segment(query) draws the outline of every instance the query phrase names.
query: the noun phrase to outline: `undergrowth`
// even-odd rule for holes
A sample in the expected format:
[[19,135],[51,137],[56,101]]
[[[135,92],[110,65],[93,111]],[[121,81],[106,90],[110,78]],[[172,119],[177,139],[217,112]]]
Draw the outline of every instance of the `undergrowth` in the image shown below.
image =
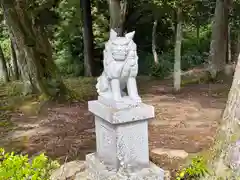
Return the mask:
[[96,88],[95,90],[96,79],[94,78],[89,78],[83,77],[85,78],[79,77],[81,78],[69,78],[64,80],[64,82],[67,87],[70,91],[69,97],[67,97],[71,100],[74,100],[85,101],[90,99],[95,96],[96,96]]
[[34,180],[49,180],[51,172],[60,166],[58,162],[57,161],[53,161],[43,154],[41,154],[31,159],[26,155],[16,154],[14,152],[8,153],[3,149],[0,149],[0,180],[25,180],[29,179]]
[[207,166],[207,164],[203,157],[198,156],[198,157],[193,158],[193,159],[189,166],[186,167],[179,171],[176,175],[176,180],[197,180],[209,173]]

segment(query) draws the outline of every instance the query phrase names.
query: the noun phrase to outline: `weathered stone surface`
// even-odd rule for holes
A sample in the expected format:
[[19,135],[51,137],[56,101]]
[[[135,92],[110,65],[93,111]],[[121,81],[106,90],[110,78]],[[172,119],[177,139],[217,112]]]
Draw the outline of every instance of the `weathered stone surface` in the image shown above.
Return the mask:
[[103,97],[117,101],[122,101],[122,96],[125,95],[124,88],[127,87],[128,94],[129,98],[136,102],[141,102],[141,98],[138,94],[138,91],[136,82],[136,78],[138,71],[138,64],[137,47],[133,40],[135,32],[134,31],[126,34],[124,37],[118,37],[116,32],[111,29],[110,33],[110,37],[108,41],[105,45],[103,56],[104,56],[103,62],[104,70],[101,76],[97,80],[96,88],[99,95]]
[[165,172],[164,170],[164,180],[171,180],[171,175],[170,171],[166,170]]
[[[74,180],[90,180],[87,178],[88,174],[87,171],[84,171],[79,173],[75,176]],[[171,180],[171,178],[170,171],[164,171],[164,180]]]
[[[118,171],[123,167],[127,165],[128,170],[134,169],[139,171],[142,169],[149,169],[149,158],[148,135],[148,120],[154,117],[154,107],[143,103],[138,103],[137,106],[124,108],[119,106],[118,108],[114,108],[109,100],[109,104],[107,104],[107,99],[103,104],[103,100],[91,101],[88,102],[89,107],[89,111],[95,115],[95,127],[97,148],[97,152],[96,154],[99,160],[103,162],[105,167],[105,171],[107,171],[107,175],[111,174],[112,170]],[[93,180],[97,177],[90,177],[91,180]],[[148,174],[147,177],[151,175]],[[153,171],[149,171],[149,173]],[[117,174],[118,176],[121,174]]]
[[240,140],[238,140],[238,141],[229,147],[228,153],[226,158],[227,162],[227,163],[235,173],[238,176],[240,176]]
[[[88,174],[88,176],[89,180],[164,180],[164,170],[163,170],[152,163],[149,164],[149,167],[138,170],[133,169],[130,167],[123,167],[118,171],[114,170],[110,170],[97,158],[95,154],[88,154],[86,157],[86,163]],[[74,179],[77,180],[81,180],[79,179]]]
[[188,153],[187,152],[183,150],[171,149],[159,148],[157,148],[150,151],[153,153],[159,155],[166,155],[170,158],[177,158],[186,159],[188,157]]
[[88,174],[87,171],[82,171],[84,172],[81,172],[77,174],[76,175],[74,179],[75,180],[89,180],[87,177]]
[[121,100],[122,101],[116,101],[112,99],[108,99],[104,97],[100,96],[98,96],[98,101],[107,106],[112,108],[119,109],[133,108],[138,106],[141,102],[137,102],[131,99],[127,96],[123,96]]
[[64,164],[58,169],[53,172],[50,178],[52,180],[66,180],[68,178],[74,177],[76,174],[84,170],[85,168],[85,161],[72,161]]
[[[148,119],[154,117],[154,111],[153,107],[142,103],[142,107],[138,107],[134,108],[118,110],[110,108],[96,101],[91,104],[97,106],[91,109],[94,114],[99,114],[95,118],[96,139],[97,143],[97,154],[100,159],[103,160],[108,167],[117,169],[121,166],[119,162],[130,164],[130,165],[139,167],[139,168],[148,166],[149,162],[148,134]],[[109,121],[105,120],[112,117],[112,119],[117,117],[116,121]],[[106,109],[102,111],[101,110],[100,106],[104,106]],[[105,114],[110,113],[104,117],[104,112]],[[89,108],[94,106],[89,105]],[[114,124],[117,120],[119,122]]]
[[133,108],[129,108],[121,109],[112,108],[104,104],[97,100],[98,101],[89,101],[88,103],[88,107],[89,111],[93,113],[94,115],[99,117],[112,124],[119,124],[137,121],[150,120],[148,119],[154,118],[154,107],[143,103],[141,103],[137,106]]

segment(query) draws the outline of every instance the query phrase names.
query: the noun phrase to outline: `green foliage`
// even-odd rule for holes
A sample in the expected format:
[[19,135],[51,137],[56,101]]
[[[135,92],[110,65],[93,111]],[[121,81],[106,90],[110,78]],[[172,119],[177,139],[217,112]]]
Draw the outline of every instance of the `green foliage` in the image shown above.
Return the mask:
[[[176,11],[178,6],[183,6],[183,14],[184,28],[182,52],[182,70],[186,70],[205,62],[209,50],[212,18],[215,6],[215,0],[206,1],[200,0],[195,2],[170,0],[144,0],[136,1],[128,0],[128,4],[126,17],[124,25],[124,29],[128,32],[133,30],[137,31],[134,40],[138,46],[140,61],[140,74],[146,74],[157,77],[163,78],[173,71],[174,56],[173,51],[175,43]],[[27,6],[27,8],[34,19],[43,24],[48,31],[54,50],[54,59],[62,75],[69,77],[74,76],[80,76],[84,74],[84,57],[81,10],[80,0],[62,0],[58,1],[52,0],[29,0]],[[109,19],[108,2],[105,0],[92,0],[92,19],[94,39],[94,57],[97,63],[102,59],[102,52],[105,42],[108,38],[109,33]],[[10,42],[8,32],[3,21],[3,16],[0,11],[1,29],[0,42],[7,60],[10,59]],[[152,52],[152,26],[154,20],[158,20],[158,24],[156,34],[156,49],[159,55],[159,65],[156,66],[153,62]],[[231,15],[231,23],[233,31],[237,31],[239,22],[239,0],[233,0],[233,9]],[[199,35],[199,38],[195,37]]]
[[59,19],[59,23],[55,25],[55,31],[53,35],[53,43],[55,48],[54,55],[57,65],[62,75],[82,75],[84,70],[80,68],[83,63],[83,55],[82,51],[83,47],[82,40],[81,26],[80,5],[80,1],[72,1],[62,0],[59,4],[55,11],[58,15]]
[[4,53],[4,58],[5,56],[6,61],[9,61],[11,57],[11,44],[9,43],[11,43],[9,38],[4,38],[1,42],[1,47]]
[[18,155],[13,152],[9,153],[5,152],[5,150],[4,149],[0,149],[0,161],[1,159],[0,166],[0,180],[5,180],[9,179],[14,180],[24,180],[28,179],[35,180],[49,180],[51,171],[59,166],[58,162],[49,160],[44,154],[41,154],[35,157],[34,157],[31,161],[27,155]]
[[[54,9],[59,18],[59,22],[55,26],[55,31],[53,34],[53,42],[55,49],[54,53],[55,61],[62,74],[66,76],[79,76],[84,74],[84,58],[82,26],[81,12],[80,5],[80,1],[74,0],[70,1],[66,0],[61,0],[57,8]],[[108,31],[109,23],[106,17],[107,15],[106,11],[101,12],[102,5],[106,10],[107,6],[103,6],[103,3],[94,1],[92,9],[93,27],[95,50],[104,48],[104,42],[107,40],[108,36],[107,30]]]
[[[8,61],[10,60],[11,54],[11,46],[10,42],[9,33],[7,27],[3,24],[4,23],[0,21],[0,44],[4,54],[5,59]],[[0,16],[2,16],[1,12],[0,11]]]
[[[0,114],[0,127],[8,128],[14,125],[13,124],[11,121],[7,120],[2,120],[2,119],[4,115],[4,114]],[[7,115],[5,115],[5,116],[6,116]]]
[[[176,0],[167,1],[163,0],[159,1],[153,0],[148,1],[142,0],[137,2],[129,0],[126,21],[124,25],[126,31],[136,30],[135,41],[138,46],[138,50],[144,55],[139,55],[140,59],[140,74],[151,74],[149,75],[163,78],[173,71],[173,52],[175,41],[175,31],[174,27],[176,22],[175,16],[176,8],[179,4]],[[55,24],[51,25],[52,33],[52,41],[54,48],[54,59],[62,75],[69,77],[74,76],[79,76],[84,74],[84,58],[82,26],[82,21],[80,5],[80,1],[74,0],[70,1],[64,0],[60,0],[53,9],[59,19]],[[211,23],[210,17],[216,1],[212,0],[208,2],[198,1],[193,4],[183,1],[184,19],[186,32],[184,35],[182,65],[182,69],[185,70],[203,62],[206,56],[204,53],[208,51],[210,37],[204,34],[204,28]],[[109,18],[108,5],[107,1],[98,1],[94,0],[92,2],[92,17],[94,40],[95,49],[94,52],[94,57],[97,61],[102,60],[102,52],[105,42],[108,38],[109,26]],[[153,19],[158,19],[158,24],[156,37],[157,51],[158,51],[160,64],[156,66],[152,63],[153,59],[151,54],[152,36],[152,25]],[[34,0],[32,7],[37,15],[45,8],[50,9],[54,1],[39,1]],[[200,31],[200,39],[196,41],[196,26],[199,25]]]
[[65,85],[66,83],[67,88],[71,91],[69,99],[74,100],[83,101],[88,100],[95,96],[96,96],[96,92],[95,88],[96,80],[95,78],[79,77],[81,78],[69,78],[64,80]]
[[71,52],[70,52],[66,49],[62,49],[58,51],[56,55],[57,56],[55,62],[57,66],[58,67],[61,74],[65,76],[76,76],[83,75],[84,71],[84,68],[83,63],[78,62],[75,59],[74,61],[71,55],[70,56]]
[[[189,69],[200,65],[206,62],[208,55],[210,40],[210,26],[204,26],[200,28],[200,30],[199,39],[191,28],[187,29],[186,27],[186,30],[184,34],[184,38],[182,44],[181,68],[184,72],[185,71]],[[139,64],[139,68],[140,74],[146,74],[155,77],[162,78],[166,77],[173,72],[174,62],[174,55],[173,48],[159,55],[158,59],[160,64],[156,65],[154,59],[152,53],[148,53],[140,52],[139,55],[140,59]]]
[[6,95],[7,97],[20,96],[22,93],[23,88],[23,84],[22,82],[14,81],[16,82],[12,82],[8,83],[5,87],[4,85]]
[[[140,63],[140,70],[143,71],[148,72],[148,75],[155,77],[162,78],[166,77],[173,72],[174,60],[174,54],[172,51],[164,53],[158,57],[159,61],[159,63],[160,64],[156,65],[153,59],[153,55],[151,54],[147,54],[149,55],[145,57],[144,61],[148,62],[147,63],[147,67],[145,63],[144,65]],[[181,61],[182,61],[181,65],[181,69],[184,70],[188,70],[188,69],[199,65],[203,63],[206,58],[207,54],[201,53],[197,51],[186,51],[182,56]]]
[[197,180],[209,173],[207,168],[206,161],[202,158],[204,157],[195,157],[192,161],[190,165],[179,172],[176,176],[176,180],[185,180],[183,179],[192,180]]
[[146,60],[149,64],[148,63],[149,71],[149,75],[155,77],[163,78],[169,75],[173,70],[173,65],[174,59],[173,52],[168,52],[164,53],[158,57],[159,63],[158,65],[155,64],[153,60],[153,56],[151,55],[148,56]]

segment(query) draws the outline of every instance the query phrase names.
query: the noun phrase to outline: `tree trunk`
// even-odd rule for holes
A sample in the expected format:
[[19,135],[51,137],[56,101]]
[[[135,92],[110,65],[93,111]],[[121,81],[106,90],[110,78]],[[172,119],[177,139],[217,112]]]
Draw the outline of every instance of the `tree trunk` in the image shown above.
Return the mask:
[[1,47],[0,45],[0,81],[1,79],[1,75],[4,83],[10,82],[9,81],[9,77],[8,73],[7,64],[4,56],[3,51]]
[[17,61],[17,59],[16,52],[14,46],[12,38],[11,41],[11,51],[12,59],[13,73],[14,80],[19,80],[20,75],[19,72]]
[[228,26],[229,5],[229,0],[216,0],[215,14],[212,26],[212,34],[210,47],[209,66],[209,71],[211,75],[211,78],[214,79],[217,77],[217,74],[223,71],[226,63],[227,46]]
[[176,36],[175,53],[174,72],[174,89],[176,92],[180,91],[181,85],[181,53],[182,35],[182,8],[180,7],[178,7],[177,12],[177,25]]
[[197,11],[196,14],[197,12],[196,19],[196,34],[197,40],[197,44],[199,47],[200,37],[200,24],[199,15]]
[[124,25],[126,16],[127,8],[127,0],[108,0],[109,5],[110,19],[110,28],[115,30],[115,32],[117,32],[119,36],[123,36],[124,32]]
[[240,54],[238,57],[238,62],[236,66],[235,71],[234,77],[230,91],[228,96],[228,100],[223,114],[221,127],[219,130],[216,142],[214,148],[213,147],[214,154],[211,154],[212,157],[214,155],[210,165],[212,174],[205,177],[201,179],[205,180],[228,179],[233,179],[237,178],[236,174],[231,170],[229,166],[231,162],[229,159],[230,154],[229,151],[232,145],[236,143],[236,141],[240,139],[240,129],[239,125],[240,115]]
[[34,84],[33,76],[30,74],[34,73],[32,72],[32,68],[30,66],[27,62],[27,61],[24,50],[19,47],[18,46],[14,37],[12,35],[11,40],[12,44],[16,54],[17,64],[20,74],[21,80],[22,80],[24,84],[23,95],[25,95],[33,93],[37,93],[38,91],[38,90],[35,83]]
[[231,28],[229,24],[228,29],[227,44],[228,45],[227,50],[226,57],[227,55],[226,59],[226,63],[228,64],[231,64],[232,60],[232,54],[231,47],[232,49],[231,42]]
[[152,35],[152,50],[154,58],[155,65],[158,65],[159,64],[157,51],[156,50],[156,32],[157,28],[158,20],[155,20],[153,24]]
[[238,59],[238,55],[240,52],[240,33],[238,32],[237,31],[237,35],[236,42],[234,44],[234,57],[233,61],[236,63]]
[[9,78],[13,76],[13,72],[11,62],[6,62],[7,66],[9,79],[10,79],[12,78]]
[[91,4],[90,0],[81,0],[82,19],[83,23],[83,29],[84,47],[84,68],[85,76],[93,76],[95,73],[93,66],[94,68],[93,62],[94,64],[93,55],[93,36],[92,23],[91,8]]
[[31,84],[35,86],[33,89],[37,89],[38,93],[45,95],[47,97],[54,97],[66,94],[66,89],[55,65],[52,58],[52,49],[43,27],[35,21],[35,23],[30,13],[26,11],[26,4],[25,0],[17,1],[19,0],[0,0],[2,6],[6,21],[19,49],[23,50],[24,54],[26,58],[26,65],[31,78],[32,83]]

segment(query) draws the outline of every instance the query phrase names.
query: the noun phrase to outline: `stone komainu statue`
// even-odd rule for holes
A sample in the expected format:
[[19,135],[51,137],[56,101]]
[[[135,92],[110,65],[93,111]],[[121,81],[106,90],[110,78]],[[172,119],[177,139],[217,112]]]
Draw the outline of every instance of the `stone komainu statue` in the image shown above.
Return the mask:
[[103,97],[117,101],[121,101],[122,97],[126,95],[123,90],[127,86],[128,97],[132,100],[136,102],[141,102],[141,99],[138,93],[136,82],[136,78],[138,71],[138,59],[136,45],[133,40],[135,32],[134,31],[126,34],[124,37],[118,37],[116,32],[111,29],[109,41],[105,45],[105,49],[103,53],[104,58],[103,60],[104,70],[101,76],[98,78],[96,86],[98,94]]

